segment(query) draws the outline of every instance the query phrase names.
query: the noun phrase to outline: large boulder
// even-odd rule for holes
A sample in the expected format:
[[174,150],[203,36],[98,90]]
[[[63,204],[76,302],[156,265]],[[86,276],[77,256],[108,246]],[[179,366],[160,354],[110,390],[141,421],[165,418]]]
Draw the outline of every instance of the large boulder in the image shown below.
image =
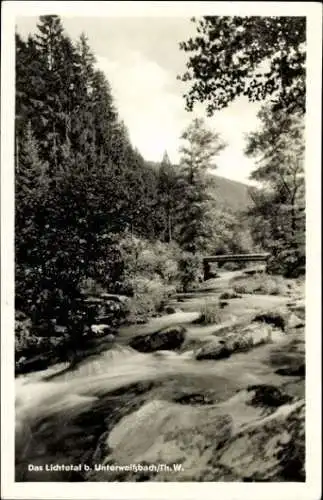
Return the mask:
[[257,322],[264,323],[271,325],[284,331],[286,330],[290,314],[288,310],[284,308],[279,308],[281,309],[265,311],[258,314],[253,318],[253,322]]
[[185,340],[185,335],[186,329],[182,326],[172,326],[160,331],[155,332],[150,334],[143,335],[139,335],[133,338],[130,342],[130,346],[135,349],[141,352],[153,352],[161,350],[175,350],[181,347]]
[[200,360],[220,359],[228,357],[233,353],[238,352],[244,352],[249,350],[258,345],[272,342],[277,332],[269,326],[270,325],[254,323],[240,330],[240,332],[229,334],[222,338],[216,338],[210,342],[202,346],[195,354],[195,359]]
[[[192,394],[173,403],[157,399],[147,402],[138,409],[120,419],[114,427],[103,436],[100,463],[107,466],[117,463],[121,465],[138,464],[138,468],[130,468],[94,471],[86,478],[91,481],[263,481],[304,481],[305,440],[304,431],[304,400],[294,401],[276,387],[258,385],[238,392],[228,400],[218,404],[205,399],[199,394]],[[156,469],[155,463],[169,464],[167,468]],[[178,464],[177,469],[172,468],[174,463]]]
[[216,459],[216,463],[228,470],[235,476],[246,482],[267,481],[305,481],[305,404],[303,400],[298,402],[282,405],[273,413],[248,425],[237,433],[229,442],[225,444],[221,453]]

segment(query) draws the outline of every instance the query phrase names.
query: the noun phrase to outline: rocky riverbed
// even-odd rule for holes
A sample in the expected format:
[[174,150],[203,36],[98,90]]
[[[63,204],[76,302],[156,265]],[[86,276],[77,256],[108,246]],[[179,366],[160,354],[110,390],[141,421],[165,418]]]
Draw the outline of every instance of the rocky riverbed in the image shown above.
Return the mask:
[[[209,280],[199,290],[173,297],[162,316],[144,325],[134,325],[121,328],[116,336],[103,335],[84,359],[73,367],[66,364],[53,366],[49,369],[20,376],[16,378],[16,481],[305,481],[304,383],[305,375],[305,314],[304,295],[301,282],[289,282],[282,294],[236,293],[231,289],[235,278],[244,272],[225,273],[217,279]],[[44,464],[81,465],[73,470],[45,470]],[[217,313],[215,322],[205,321],[207,314],[202,311],[216,303]],[[135,469],[129,464],[142,464],[142,470]],[[111,470],[110,464],[119,464],[118,470]],[[159,470],[151,465],[168,465]],[[32,471],[28,464],[35,465]]]

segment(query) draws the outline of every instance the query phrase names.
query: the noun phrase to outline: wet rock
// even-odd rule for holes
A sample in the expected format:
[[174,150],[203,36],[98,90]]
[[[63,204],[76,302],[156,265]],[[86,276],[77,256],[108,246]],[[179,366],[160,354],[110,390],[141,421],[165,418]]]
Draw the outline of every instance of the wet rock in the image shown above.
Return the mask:
[[289,329],[300,328],[305,326],[305,322],[304,320],[299,318],[296,314],[292,313],[288,320],[287,326]]
[[267,325],[253,324],[255,325],[250,325],[240,330],[240,332],[229,334],[222,338],[217,338],[203,346],[196,352],[195,359],[200,360],[220,359],[228,357],[233,353],[241,352],[245,352],[258,345],[271,342],[273,337],[273,330]]
[[215,455],[214,462],[225,467],[233,474],[241,478],[239,480],[252,482],[261,481],[305,481],[305,405],[304,400],[290,404],[282,405],[273,413],[252,423],[239,432],[228,442],[224,445],[220,455]]
[[135,349],[141,352],[152,352],[160,350],[175,350],[181,347],[185,340],[185,335],[186,329],[181,326],[173,326],[157,332],[151,334],[141,335],[134,337],[130,342],[130,346]]
[[306,364],[302,363],[297,366],[289,366],[280,368],[275,371],[276,374],[284,376],[299,376],[304,377],[305,375],[305,365]]
[[124,304],[128,302],[129,301],[129,297],[121,295],[118,295],[106,293],[102,293],[100,296],[101,298],[105,300],[119,302]]
[[225,340],[215,340],[202,347],[196,352],[195,357],[196,360],[216,360],[226,358],[230,356],[232,352],[226,345]]
[[254,393],[250,404],[257,406],[274,407],[278,407],[285,404],[290,402],[293,398],[287,394],[283,392],[277,387],[270,385],[255,385],[247,387],[247,390]]
[[104,336],[109,333],[111,332],[111,326],[106,324],[93,324],[95,325],[91,325],[91,331],[95,336],[99,337]]
[[167,314],[173,314],[177,313],[182,311],[180,309],[173,306],[169,306],[171,305],[164,307],[164,312]]
[[241,296],[232,289],[231,289],[227,291],[222,293],[219,298],[221,299],[219,300],[226,300],[230,299],[241,298]]
[[23,357],[19,360],[15,367],[16,374],[22,374],[34,371],[41,371],[47,368],[53,361],[45,353],[44,355],[38,355],[32,358],[26,359],[28,358]]
[[[102,481],[137,481],[196,481],[300,481],[305,479],[304,467],[305,453],[305,426],[304,401],[284,403],[288,398],[271,386],[254,386],[247,391],[242,391],[226,402],[219,404],[203,404],[201,393],[182,395],[176,403],[159,400],[151,400],[118,421],[111,432],[104,434],[105,444],[100,462],[104,465],[117,463],[122,465],[131,463],[148,465],[145,471],[137,470],[122,471],[122,476],[117,472],[105,471],[93,472],[87,480]],[[181,464],[178,470],[171,473],[162,470],[158,472],[149,466],[156,463],[173,464]],[[269,404],[267,412],[252,406],[255,393],[259,399],[257,406],[262,406],[264,393],[265,402]]]
[[185,394],[174,399],[174,402],[184,405],[205,405],[214,404],[214,398],[208,396],[208,395],[199,393],[195,394],[191,394]]
[[[175,403],[171,403],[164,401],[154,400],[145,404],[138,410],[120,420],[110,433],[107,440],[107,445],[110,453],[103,463],[129,464],[129,462],[140,464],[172,463],[182,464],[182,468],[171,474],[166,471],[160,471],[156,474],[147,471],[147,480],[163,480],[168,481],[197,479],[205,467],[211,453],[222,446],[231,437],[232,427],[232,420],[230,416],[220,411],[215,406],[185,406]],[[103,472],[95,475],[94,480],[117,480],[116,476]],[[136,481],[140,480],[139,471],[129,471],[122,479]]]
[[253,318],[253,322],[263,322],[267,324],[275,326],[276,328],[280,328],[281,330],[285,331],[287,324],[287,315],[285,311],[284,312],[278,311],[269,311],[257,315]]
[[295,313],[298,317],[304,320],[305,320],[305,302],[302,300],[294,303],[294,304],[290,306],[290,310]]

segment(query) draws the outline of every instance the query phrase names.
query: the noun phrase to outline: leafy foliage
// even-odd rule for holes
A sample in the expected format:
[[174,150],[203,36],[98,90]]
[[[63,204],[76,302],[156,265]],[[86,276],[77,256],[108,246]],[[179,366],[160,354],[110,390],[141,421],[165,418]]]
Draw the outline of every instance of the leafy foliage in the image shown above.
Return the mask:
[[181,49],[190,54],[186,73],[180,77],[182,81],[193,82],[185,97],[188,110],[192,110],[196,102],[206,102],[208,115],[212,115],[214,111],[225,107],[238,96],[245,95],[252,101],[261,101],[269,97],[276,104],[277,108],[288,108],[292,110],[305,110],[305,51],[306,29],[305,17],[253,17],[206,16],[199,20],[192,20],[197,26],[197,36],[179,44]]
[[191,287],[196,287],[201,282],[203,278],[202,273],[202,256],[199,254],[194,254],[190,252],[184,252],[181,256],[179,260],[179,274],[181,286],[183,291],[186,292]]

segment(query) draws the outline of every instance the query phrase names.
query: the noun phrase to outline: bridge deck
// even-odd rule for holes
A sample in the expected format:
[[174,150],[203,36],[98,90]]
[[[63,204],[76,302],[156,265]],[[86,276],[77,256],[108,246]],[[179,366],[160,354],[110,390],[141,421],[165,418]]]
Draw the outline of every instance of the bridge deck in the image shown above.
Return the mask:
[[270,253],[261,253],[257,254],[230,254],[226,255],[210,256],[204,257],[203,261],[206,265],[206,263],[217,262],[240,262],[261,261],[265,261],[270,257]]

